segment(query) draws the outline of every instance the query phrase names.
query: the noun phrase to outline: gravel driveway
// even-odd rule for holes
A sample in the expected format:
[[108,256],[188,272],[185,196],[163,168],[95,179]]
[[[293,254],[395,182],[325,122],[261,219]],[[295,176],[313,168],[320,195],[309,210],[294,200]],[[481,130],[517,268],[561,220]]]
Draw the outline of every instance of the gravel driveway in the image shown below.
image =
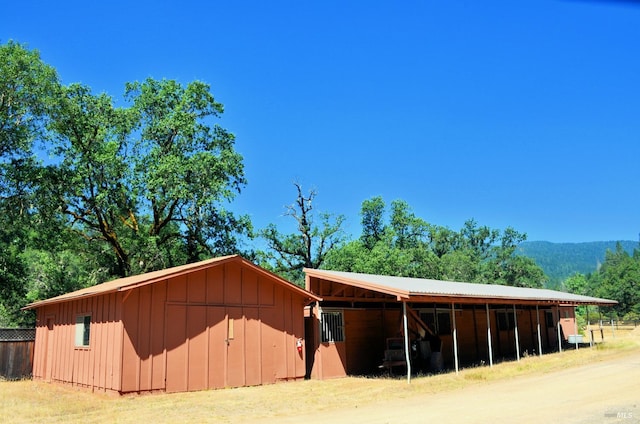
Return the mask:
[[337,423],[526,423],[640,423],[640,356],[627,356],[578,368],[573,368],[540,376],[522,377],[472,386],[457,391],[414,397],[355,408],[336,410],[319,414],[305,414],[292,417],[281,417],[277,419],[278,423],[302,423],[306,424]]

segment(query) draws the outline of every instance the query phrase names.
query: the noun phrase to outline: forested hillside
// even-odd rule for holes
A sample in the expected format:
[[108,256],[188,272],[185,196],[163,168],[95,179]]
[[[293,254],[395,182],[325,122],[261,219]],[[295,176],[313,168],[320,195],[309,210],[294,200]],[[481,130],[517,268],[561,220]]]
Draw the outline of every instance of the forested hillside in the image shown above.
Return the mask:
[[[577,243],[555,243],[543,241],[526,241],[519,244],[516,253],[534,259],[549,278],[547,285],[550,288],[557,288],[564,279],[576,273],[587,274],[594,272],[604,261],[606,250],[615,251],[617,241],[601,241]],[[632,255],[634,248],[639,248],[639,243],[635,241],[620,241],[624,250]]]

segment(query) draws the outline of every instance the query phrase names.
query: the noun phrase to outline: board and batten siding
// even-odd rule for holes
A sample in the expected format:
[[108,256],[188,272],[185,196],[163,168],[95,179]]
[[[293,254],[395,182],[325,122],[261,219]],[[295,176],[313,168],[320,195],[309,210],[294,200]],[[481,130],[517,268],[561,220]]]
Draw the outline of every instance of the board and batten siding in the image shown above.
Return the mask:
[[[33,378],[48,381],[57,381],[104,391],[121,391],[121,369],[122,325],[120,318],[123,293],[112,293],[95,297],[43,306],[37,310],[36,338],[37,341],[34,354]],[[76,316],[91,315],[89,347],[75,347],[75,334]]]
[[305,337],[303,316],[304,298],[254,271],[237,263],[230,262],[220,266],[204,269],[132,290],[124,301],[122,318],[124,323],[123,360],[122,393],[162,390],[177,392],[275,383],[280,380],[305,378],[304,357],[297,352],[296,339]]
[[[302,379],[305,375],[304,349],[298,351],[296,342],[304,337],[304,307],[314,296],[237,256],[230,256],[152,273],[145,280],[145,274],[96,286],[95,292],[85,289],[33,305],[38,310],[33,371],[34,378],[65,383],[96,390],[123,393],[135,393],[159,391],[177,392],[274,383],[281,380]],[[76,322],[82,323],[90,315],[88,346],[76,346]]]

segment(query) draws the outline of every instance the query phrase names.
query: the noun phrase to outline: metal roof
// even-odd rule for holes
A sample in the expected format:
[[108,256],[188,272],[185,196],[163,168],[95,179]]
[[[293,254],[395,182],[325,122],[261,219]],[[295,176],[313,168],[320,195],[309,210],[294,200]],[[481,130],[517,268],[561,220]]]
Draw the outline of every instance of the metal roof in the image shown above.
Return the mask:
[[227,262],[236,261],[250,267],[258,272],[268,276],[277,282],[309,298],[316,300],[320,300],[320,298],[311,293],[272,273],[258,266],[238,255],[230,255],[210,259],[194,263],[122,278],[99,284],[55,297],[29,304],[22,309],[33,309],[48,304],[56,303],[121,291],[128,290],[168,279],[198,270],[220,265]]
[[369,289],[408,299],[418,296],[431,296],[435,297],[503,300],[513,301],[542,302],[558,304],[615,305],[617,301],[562,292],[546,289],[528,288],[488,284],[448,281],[357,273],[323,270],[305,269],[306,273],[310,276],[338,282],[362,288]]

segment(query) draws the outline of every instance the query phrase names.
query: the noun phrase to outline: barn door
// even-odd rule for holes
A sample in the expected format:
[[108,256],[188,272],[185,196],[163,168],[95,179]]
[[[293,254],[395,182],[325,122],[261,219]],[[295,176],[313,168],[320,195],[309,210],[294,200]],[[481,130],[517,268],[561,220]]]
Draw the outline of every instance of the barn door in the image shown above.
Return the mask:
[[245,340],[243,316],[241,307],[227,307],[227,352],[226,375],[226,387],[240,387],[245,385],[246,378],[245,371]]
[[[197,390],[244,386],[247,382],[244,315],[241,307],[226,307],[191,305],[167,305],[166,328],[165,339],[167,352],[166,361],[166,392],[181,392]],[[251,381],[259,379],[259,375],[251,377]],[[256,345],[254,351],[260,348]]]
[[226,383],[227,344],[228,318],[224,307],[207,307],[207,320],[209,331],[209,336],[208,341],[209,345],[208,372],[208,382],[209,388],[224,388]]

